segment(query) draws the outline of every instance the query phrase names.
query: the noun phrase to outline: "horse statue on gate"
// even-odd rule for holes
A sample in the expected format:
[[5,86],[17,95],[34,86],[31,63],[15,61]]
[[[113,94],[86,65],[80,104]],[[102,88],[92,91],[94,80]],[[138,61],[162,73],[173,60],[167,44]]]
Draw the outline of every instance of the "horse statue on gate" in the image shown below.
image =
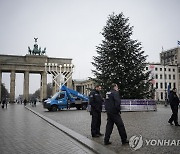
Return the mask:
[[34,38],[35,40],[35,42],[33,50],[32,51],[28,45],[28,51],[30,55],[45,55],[46,53],[46,48],[43,48],[45,49],[41,51],[41,47],[38,47],[37,40],[39,38]]

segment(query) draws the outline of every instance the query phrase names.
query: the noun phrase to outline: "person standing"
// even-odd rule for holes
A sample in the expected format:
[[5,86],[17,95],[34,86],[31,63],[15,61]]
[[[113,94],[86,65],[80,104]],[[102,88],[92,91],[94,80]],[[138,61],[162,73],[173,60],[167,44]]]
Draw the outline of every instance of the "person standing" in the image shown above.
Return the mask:
[[8,103],[6,99],[4,100],[5,102],[5,106],[7,110],[7,105]]
[[2,104],[2,108],[6,107],[5,106],[6,101],[7,100],[3,99]]
[[26,106],[27,102],[26,98],[25,100],[24,98],[24,106]]
[[33,101],[34,104],[34,107],[36,107],[36,99],[34,99],[34,103]]
[[122,143],[123,145],[130,142],[127,140],[127,136],[126,132],[125,127],[120,114],[121,112],[121,106],[120,108],[121,102],[118,87],[118,85],[114,83],[111,86],[111,91],[106,93],[105,108],[107,112],[107,121],[105,135],[104,140],[104,144],[107,145],[111,144],[111,142],[109,140],[113,129],[114,123],[115,123],[118,129],[119,134],[121,138]]
[[92,115],[91,128],[91,133],[92,137],[98,137],[104,135],[100,133],[101,119],[101,114],[102,108],[103,98],[102,98],[100,93],[101,89],[101,86],[100,85],[96,85],[94,90],[91,91],[89,97],[89,104],[91,105],[91,109],[90,114]]
[[174,124],[172,122],[174,121],[175,126],[180,126],[178,123],[178,111],[179,99],[176,93],[177,91],[176,87],[175,89],[174,87],[170,93],[169,98],[170,107],[171,105],[172,114],[168,122],[169,123],[172,125]]

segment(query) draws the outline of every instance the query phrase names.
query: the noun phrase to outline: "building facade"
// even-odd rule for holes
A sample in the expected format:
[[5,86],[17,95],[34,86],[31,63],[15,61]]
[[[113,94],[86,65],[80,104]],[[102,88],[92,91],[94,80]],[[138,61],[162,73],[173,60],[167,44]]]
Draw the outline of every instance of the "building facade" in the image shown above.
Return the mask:
[[167,65],[167,64],[170,65],[180,65],[180,47],[175,47],[177,48],[171,48],[173,49],[166,50],[160,53],[160,63],[164,65],[164,64]]
[[160,60],[161,64],[166,66],[167,65],[176,65],[178,70],[177,69],[178,83],[178,87],[175,87],[179,89],[180,89],[180,47],[175,47],[177,48],[171,48],[173,49],[166,50],[160,53]]
[[145,69],[145,72],[150,71],[150,79],[152,79],[152,84],[154,89],[155,87],[155,97],[154,99],[158,101],[164,101],[168,99],[168,94],[171,89],[175,87],[175,89],[176,87],[178,92],[179,90],[179,84],[178,73],[178,69],[177,65],[163,65],[159,63],[148,63]]
[[88,79],[86,80],[73,80],[73,86],[74,90],[75,90],[83,94],[88,96],[91,90],[94,89],[95,84],[94,81],[90,80],[92,79]]

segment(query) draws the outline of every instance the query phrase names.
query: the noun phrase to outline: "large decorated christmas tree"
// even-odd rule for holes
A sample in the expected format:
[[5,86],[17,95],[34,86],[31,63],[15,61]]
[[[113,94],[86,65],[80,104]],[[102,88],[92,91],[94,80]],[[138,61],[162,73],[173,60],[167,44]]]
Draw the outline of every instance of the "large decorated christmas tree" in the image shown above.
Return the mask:
[[136,40],[133,40],[131,37],[133,33],[132,28],[129,23],[128,24],[129,19],[124,17],[123,12],[117,15],[113,13],[113,14],[109,15],[106,25],[103,29],[102,36],[103,34],[104,39],[100,45],[96,49],[98,55],[93,57],[94,62],[93,60],[92,65],[96,68],[93,72],[96,78],[94,79],[99,83],[101,83],[105,92],[109,90],[110,85],[113,83],[117,83],[119,87],[122,98],[130,98],[134,99],[149,98],[152,94],[151,84],[149,78],[149,72],[145,73],[146,59],[147,55],[144,55],[144,51],[142,50],[141,43]]

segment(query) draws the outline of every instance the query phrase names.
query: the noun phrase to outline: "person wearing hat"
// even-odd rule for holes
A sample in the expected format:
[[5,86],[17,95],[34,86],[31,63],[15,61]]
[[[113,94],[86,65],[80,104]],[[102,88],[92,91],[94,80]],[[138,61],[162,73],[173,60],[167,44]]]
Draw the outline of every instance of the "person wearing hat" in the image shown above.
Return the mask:
[[102,108],[103,98],[102,98],[100,93],[101,89],[101,86],[96,84],[95,89],[94,89],[90,92],[89,99],[89,104],[91,105],[91,109],[90,113],[92,117],[91,126],[91,133],[92,137],[98,137],[104,135],[100,133],[101,119],[101,114]]

